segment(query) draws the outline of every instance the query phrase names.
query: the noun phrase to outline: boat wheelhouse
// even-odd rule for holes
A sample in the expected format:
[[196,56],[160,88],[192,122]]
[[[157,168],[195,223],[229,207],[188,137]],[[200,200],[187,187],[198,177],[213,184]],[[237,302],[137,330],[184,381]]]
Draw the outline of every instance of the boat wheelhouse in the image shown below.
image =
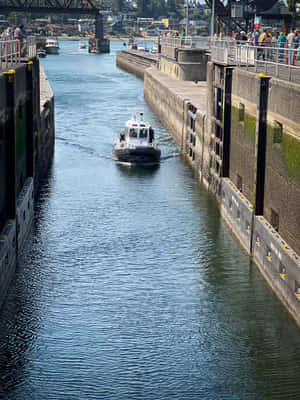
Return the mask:
[[114,144],[114,153],[118,161],[134,164],[155,164],[159,163],[161,152],[155,141],[155,136],[153,128],[148,122],[144,121],[142,112],[136,112],[126,123],[125,130],[121,132],[119,137]]
[[48,37],[46,40],[45,49],[47,54],[58,54],[59,52],[59,45],[58,40],[54,37]]

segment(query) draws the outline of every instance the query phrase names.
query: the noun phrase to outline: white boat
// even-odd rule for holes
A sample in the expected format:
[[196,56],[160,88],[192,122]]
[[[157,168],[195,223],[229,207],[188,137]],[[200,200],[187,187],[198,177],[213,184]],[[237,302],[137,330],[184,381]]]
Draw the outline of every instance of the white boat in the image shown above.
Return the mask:
[[58,54],[59,52],[59,45],[58,40],[54,37],[48,37],[46,40],[45,49],[47,54]]
[[45,50],[41,50],[37,51],[37,54],[39,58],[44,58],[48,55],[47,54]]
[[140,51],[146,51],[146,47],[145,47],[144,43],[140,43],[142,42],[138,43],[137,44],[137,50]]
[[157,43],[154,43],[151,49],[151,53],[156,54],[159,52],[159,48]]
[[143,112],[136,112],[132,115],[131,119],[126,122],[125,126],[125,130],[121,132],[119,138],[114,143],[113,148],[115,156],[118,161],[132,164],[153,165],[159,163],[161,152],[155,141],[154,131],[151,125],[143,120]]
[[137,45],[134,40],[133,38],[130,38],[128,42],[128,49],[132,50],[136,50],[137,49]]
[[87,46],[85,42],[80,41],[78,44],[78,48],[81,49],[85,49]]

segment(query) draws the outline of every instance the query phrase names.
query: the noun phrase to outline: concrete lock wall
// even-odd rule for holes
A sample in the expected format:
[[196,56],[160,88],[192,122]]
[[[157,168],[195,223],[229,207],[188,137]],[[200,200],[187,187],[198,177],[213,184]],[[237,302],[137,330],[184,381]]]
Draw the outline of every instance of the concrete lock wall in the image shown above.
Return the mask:
[[116,65],[121,69],[134,74],[138,77],[142,79],[144,78],[144,73],[145,69],[150,67],[152,65],[156,65],[157,61],[145,56],[137,54],[132,52],[126,51],[121,51],[116,53]]
[[146,71],[144,78],[144,95],[146,100],[158,116],[161,121],[174,138],[178,146],[182,149],[184,146],[185,139],[184,123],[186,112],[186,102],[184,98],[178,96],[166,87],[150,73],[152,71]]
[[172,48],[173,52],[172,56],[169,55],[170,51],[168,46],[163,46],[160,59],[159,68],[163,72],[170,76],[183,81],[192,81],[197,82],[206,80],[206,67],[208,58],[207,51],[203,49],[192,50],[190,49],[182,49]]
[[16,176],[17,194],[21,190],[25,182],[25,180],[28,175],[26,159],[27,158],[26,127],[27,122],[26,119],[31,117],[27,115],[26,104],[27,99],[26,86],[26,67],[22,65],[16,67],[15,72],[15,107],[16,129]]
[[0,161],[1,165],[0,172],[0,213],[1,217],[0,236],[0,307],[5,298],[9,284],[14,274],[18,257],[22,251],[32,226],[34,211],[34,201],[41,179],[45,177],[50,167],[54,148],[54,105],[53,94],[45,75],[41,76],[42,88],[40,90],[40,68],[38,59],[34,58],[24,65],[19,65],[8,73],[0,74]]
[[240,192],[229,178],[223,178],[221,186],[221,201],[220,205],[221,213],[231,228],[236,234],[240,242],[246,250],[248,254],[251,254],[251,234],[253,226],[253,206],[241,192]]
[[256,216],[254,227],[253,254],[253,259],[259,267],[264,276],[270,285],[293,316],[300,326],[300,258],[273,228],[263,216]]
[[6,110],[7,101],[6,94],[6,78],[4,75],[0,75],[0,94],[1,92],[0,101],[0,233],[3,228],[6,222],[7,218],[7,203],[6,190],[7,186],[6,179],[6,175],[5,171],[7,162],[7,156],[5,142],[5,138],[6,134],[5,130]]
[[[267,111],[267,135],[264,198],[264,216],[274,226],[278,232],[299,255],[300,253],[300,231],[299,227],[300,215],[300,135],[298,129],[300,121],[300,113],[297,100],[300,100],[300,89],[297,85],[271,78]],[[258,87],[256,74],[235,69],[233,73],[231,120],[231,144],[230,177],[249,200],[253,203],[253,197],[255,162],[255,137],[257,117],[257,106],[256,102]]]

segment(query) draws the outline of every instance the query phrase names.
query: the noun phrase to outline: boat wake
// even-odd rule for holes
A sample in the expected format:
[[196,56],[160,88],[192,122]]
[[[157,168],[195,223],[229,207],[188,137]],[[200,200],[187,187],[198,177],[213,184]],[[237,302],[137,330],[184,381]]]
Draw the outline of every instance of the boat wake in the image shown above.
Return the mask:
[[77,143],[71,142],[68,140],[64,138],[60,137],[56,137],[56,140],[59,140],[67,144],[68,145],[73,147],[88,154],[93,155],[97,157],[102,158],[116,160],[112,154],[109,154],[99,153],[92,148],[87,146],[82,145]]

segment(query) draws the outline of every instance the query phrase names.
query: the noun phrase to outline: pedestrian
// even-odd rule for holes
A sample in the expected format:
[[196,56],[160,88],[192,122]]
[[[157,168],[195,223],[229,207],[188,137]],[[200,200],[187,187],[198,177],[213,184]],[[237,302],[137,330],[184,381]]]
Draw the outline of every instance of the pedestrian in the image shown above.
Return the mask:
[[287,44],[289,49],[288,52],[288,64],[291,65],[294,63],[294,54],[295,36],[296,36],[294,30],[292,29],[291,28],[290,32],[287,37]]
[[[287,39],[283,32],[280,32],[280,34],[278,38],[278,45],[280,49],[285,48],[286,46]],[[279,50],[279,57],[281,61],[284,57],[284,50]]]
[[298,61],[300,49],[300,36],[298,31],[295,31],[295,41],[296,57],[295,57]]
[[26,35],[24,30],[24,26],[23,24],[21,25],[15,29],[14,34],[15,40],[16,38],[19,42],[19,50],[20,56],[24,56],[25,54],[25,50],[24,39]]
[[259,30],[256,30],[255,33],[254,38],[254,42],[255,46],[259,46],[259,40],[260,34]]

